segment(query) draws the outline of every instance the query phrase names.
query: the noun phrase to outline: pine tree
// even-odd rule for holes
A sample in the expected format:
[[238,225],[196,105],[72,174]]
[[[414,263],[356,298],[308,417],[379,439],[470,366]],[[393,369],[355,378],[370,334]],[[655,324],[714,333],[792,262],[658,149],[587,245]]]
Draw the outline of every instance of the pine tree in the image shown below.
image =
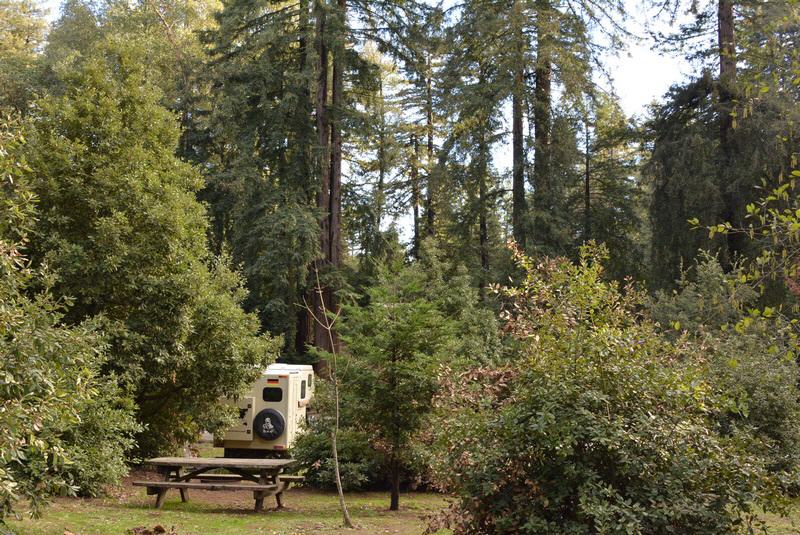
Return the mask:
[[345,237],[359,262],[359,271],[368,278],[375,276],[374,267],[392,256],[397,233],[388,222],[404,212],[410,205],[415,215],[413,219],[412,256],[419,236],[420,228],[419,212],[421,171],[419,153],[418,128],[404,120],[403,103],[400,96],[405,86],[395,63],[380,53],[374,43],[367,43],[362,53],[365,62],[374,66],[375,72],[373,80],[361,86],[353,96],[358,113],[350,113],[352,135],[346,148],[351,165],[349,180],[343,187],[343,222]]
[[437,204],[443,201],[440,198],[444,193],[436,179],[436,137],[441,134],[441,120],[437,113],[442,95],[438,86],[442,57],[445,48],[443,36],[444,24],[444,14],[439,7],[427,11],[424,16],[409,27],[408,47],[402,67],[408,84],[401,94],[404,111],[412,118],[408,127],[413,133],[415,141],[420,150],[420,157],[414,156],[418,167],[419,196],[421,197],[424,182],[424,220],[417,224],[418,228],[415,232],[417,245],[421,240],[422,233],[429,237],[436,234]]
[[640,177],[639,162],[641,158],[638,140],[639,131],[625,116],[618,102],[608,95],[601,93],[589,102],[583,118],[579,135],[583,162],[582,191],[575,194],[576,206],[574,221],[582,224],[574,232],[581,244],[590,240],[604,243],[609,251],[607,270],[610,276],[620,280],[628,276],[639,278],[645,276],[647,266],[644,261],[644,251],[649,234],[644,218],[645,203],[644,198],[645,190]]
[[[342,219],[343,159],[351,134],[347,129],[359,113],[354,106],[355,87],[373,79],[376,71],[359,53],[367,41],[378,43],[380,51],[397,50],[405,40],[404,29],[416,15],[417,5],[387,1],[366,3],[319,0],[288,5],[237,0],[226,4],[218,16],[219,29],[210,35],[214,48],[214,78],[220,89],[219,99],[214,105],[208,196],[212,203],[218,243],[233,243],[234,258],[244,264],[251,293],[249,305],[262,311],[263,322],[272,332],[285,334],[286,349],[302,354],[311,342],[327,350],[329,336],[310,320],[300,304],[311,301],[316,314],[322,314],[321,300],[336,311],[335,290],[342,286],[340,271],[345,256]],[[289,262],[273,258],[264,243],[281,243],[278,249],[295,251]],[[319,270],[322,296],[308,282],[308,272]],[[241,192],[257,192],[262,206],[256,210]],[[275,236],[265,239],[251,230],[256,227]],[[270,216],[267,226],[259,218]],[[375,20],[386,22],[376,27]]]
[[[714,0],[699,5],[695,21],[681,27],[674,35],[660,36],[665,46],[682,45],[692,56],[702,61],[704,69],[699,78],[684,86],[672,88],[665,104],[655,110],[652,126],[654,143],[648,170],[654,190],[651,206],[653,283],[660,286],[672,285],[679,276],[679,263],[690,263],[701,248],[719,253],[727,269],[740,257],[757,253],[738,232],[712,239],[693,229],[689,219],[708,226],[727,223],[739,229],[746,218],[746,206],[758,197],[757,188],[777,182],[789,166],[793,151],[791,137],[785,134],[794,130],[796,90],[788,82],[789,62],[780,60],[785,43],[797,38],[797,31],[788,29],[798,16],[779,6],[775,12],[761,1],[742,3],[736,11],[728,0]],[[771,74],[765,77],[760,65],[766,51],[771,57]],[[711,48],[701,36],[716,26],[717,40]],[[736,82],[740,67],[737,58],[744,58],[747,83]],[[782,44],[776,48],[776,38]]]
[[313,42],[314,38],[308,3],[302,3],[281,9],[278,5],[262,5],[248,1],[228,2],[217,15],[218,28],[208,36],[212,49],[211,75],[215,88],[206,161],[209,179],[202,195],[209,202],[213,218],[213,236],[219,250],[230,246],[235,261],[243,266],[249,292],[248,307],[259,312],[264,326],[271,332],[284,335],[285,351],[303,353],[313,326],[303,308],[304,295],[309,294],[308,267],[319,255],[318,215],[314,201],[318,187],[315,162],[326,160],[324,148],[319,145],[310,118],[313,110],[312,87],[315,75]]
[[499,104],[505,95],[504,72],[494,60],[499,57],[500,36],[503,20],[500,16],[500,4],[479,0],[466,6],[461,19],[449,31],[447,38],[451,45],[442,74],[444,87],[451,95],[444,103],[444,113],[452,117],[449,125],[450,137],[442,151],[442,157],[447,158],[446,168],[450,203],[447,207],[451,235],[461,242],[457,258],[471,267],[483,298],[486,298],[486,289],[493,280],[490,258],[495,258],[495,248],[506,240],[496,238],[490,227],[497,229],[498,177],[492,166],[492,145],[497,141],[500,115]]

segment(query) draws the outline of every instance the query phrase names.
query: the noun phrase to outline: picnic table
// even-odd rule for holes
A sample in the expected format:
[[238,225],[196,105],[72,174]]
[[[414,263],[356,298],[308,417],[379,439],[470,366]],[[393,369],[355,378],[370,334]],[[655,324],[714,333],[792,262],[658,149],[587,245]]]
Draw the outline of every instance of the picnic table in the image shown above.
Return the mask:
[[[282,475],[283,470],[295,462],[291,459],[260,459],[159,457],[147,460],[146,464],[156,467],[159,473],[163,475],[163,481],[134,481],[132,485],[147,487],[147,495],[157,495],[155,507],[160,508],[163,504],[167,491],[172,488],[179,489],[182,501],[188,501],[188,489],[219,490],[246,490],[253,491],[256,512],[262,511],[265,497],[275,495],[278,509],[283,507],[281,496],[292,482],[303,481],[303,476]],[[213,470],[221,470],[228,473],[208,473]]]

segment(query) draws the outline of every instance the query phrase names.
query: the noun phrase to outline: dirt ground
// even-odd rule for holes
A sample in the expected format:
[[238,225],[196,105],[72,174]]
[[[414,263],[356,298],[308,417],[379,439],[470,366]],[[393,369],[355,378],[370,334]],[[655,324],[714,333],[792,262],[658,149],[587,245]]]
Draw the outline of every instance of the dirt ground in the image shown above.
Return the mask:
[[388,493],[347,493],[347,502],[356,530],[348,530],[341,528],[341,515],[336,494],[291,487],[284,495],[284,510],[275,510],[274,498],[267,498],[264,505],[269,509],[255,514],[252,491],[211,491],[191,489],[188,503],[182,503],[178,490],[170,490],[162,510],[154,509],[155,496],[146,496],[145,488],[131,486],[134,479],[160,480],[154,472],[133,472],[120,486],[110,489],[107,497],[92,499],[58,498],[40,519],[10,522],[11,528],[21,535],[107,535],[163,533],[181,535],[241,535],[254,534],[277,535],[298,535],[346,533],[356,535],[376,534],[421,535],[427,526],[426,518],[446,507],[446,499],[441,495],[430,493],[406,493],[401,498],[401,510],[396,512],[388,512]]

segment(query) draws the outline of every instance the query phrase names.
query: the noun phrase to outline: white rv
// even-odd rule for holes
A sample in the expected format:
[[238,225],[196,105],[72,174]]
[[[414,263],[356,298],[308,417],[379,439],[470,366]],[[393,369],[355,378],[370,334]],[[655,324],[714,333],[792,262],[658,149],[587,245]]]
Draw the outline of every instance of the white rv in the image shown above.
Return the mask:
[[239,410],[239,419],[237,424],[227,430],[218,446],[225,447],[225,457],[261,457],[279,455],[289,449],[293,444],[295,438],[306,419],[307,406],[314,392],[314,375],[312,365],[271,364],[255,382],[248,393],[235,402]]

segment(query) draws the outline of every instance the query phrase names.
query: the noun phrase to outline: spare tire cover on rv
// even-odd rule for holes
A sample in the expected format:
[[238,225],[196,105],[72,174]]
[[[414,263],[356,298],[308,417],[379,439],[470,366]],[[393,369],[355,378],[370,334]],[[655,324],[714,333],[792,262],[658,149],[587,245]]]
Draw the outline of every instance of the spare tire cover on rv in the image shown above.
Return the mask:
[[285,419],[281,413],[274,409],[264,409],[255,416],[253,423],[253,429],[257,435],[266,440],[274,440],[280,437],[283,433],[285,429]]

